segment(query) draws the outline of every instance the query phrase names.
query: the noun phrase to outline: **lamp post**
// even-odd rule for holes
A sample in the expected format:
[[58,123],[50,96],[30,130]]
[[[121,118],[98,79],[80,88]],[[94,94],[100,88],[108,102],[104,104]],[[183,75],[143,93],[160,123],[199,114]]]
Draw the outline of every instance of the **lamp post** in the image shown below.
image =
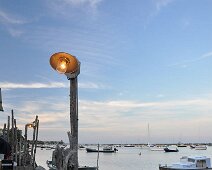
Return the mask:
[[27,132],[28,128],[30,128],[34,127],[34,123],[33,122],[31,123],[27,123],[25,126],[25,132],[24,139],[25,137],[24,148],[24,156],[25,154],[24,165],[28,164],[27,163],[28,155],[28,148],[27,144],[28,146],[27,137]]
[[78,87],[77,76],[79,75],[80,71],[80,63],[77,59],[77,58],[67,53],[63,52],[59,52],[52,55],[50,59],[50,63],[51,67],[57,71],[62,74],[65,74],[70,82],[70,130],[71,130],[68,134],[70,145],[70,151],[68,157],[68,166],[67,164],[68,169],[74,170],[78,170]]

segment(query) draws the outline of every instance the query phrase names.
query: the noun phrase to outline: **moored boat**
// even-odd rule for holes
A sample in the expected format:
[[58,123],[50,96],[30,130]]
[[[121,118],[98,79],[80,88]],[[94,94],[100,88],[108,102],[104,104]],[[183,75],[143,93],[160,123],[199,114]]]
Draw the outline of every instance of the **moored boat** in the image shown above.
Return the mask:
[[183,144],[178,144],[177,147],[187,147],[187,145]]
[[153,151],[164,151],[164,147],[156,146],[152,147],[150,147],[150,150]]
[[123,146],[125,147],[135,147],[135,145],[129,144],[125,145]]
[[190,145],[190,148],[193,149],[197,146],[194,145]]
[[173,149],[167,147],[163,149],[165,150],[163,151],[168,152],[179,152],[179,150],[177,148]]
[[103,150],[94,149],[90,148],[86,148],[86,151],[89,152],[99,152],[108,153],[112,153],[118,151],[116,148],[112,149],[112,147],[104,147]]
[[85,146],[81,145],[80,144],[78,148],[81,149],[85,149]]
[[207,146],[205,145],[197,145],[196,147],[195,145],[195,150],[206,150],[207,148]]
[[175,163],[171,165],[159,165],[159,170],[212,170],[210,158],[209,158],[205,156],[191,156],[187,157],[183,157],[181,158],[179,163]]

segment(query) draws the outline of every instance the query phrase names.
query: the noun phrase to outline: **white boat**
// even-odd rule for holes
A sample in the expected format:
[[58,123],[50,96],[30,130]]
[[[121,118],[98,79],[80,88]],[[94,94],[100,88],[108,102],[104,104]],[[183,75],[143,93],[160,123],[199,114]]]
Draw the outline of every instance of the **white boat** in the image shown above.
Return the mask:
[[206,150],[207,148],[207,146],[205,145],[197,145],[196,147],[195,145],[195,150]]
[[205,156],[191,156],[187,157],[183,157],[181,158],[179,163],[175,163],[171,165],[162,165],[164,166],[159,165],[159,170],[212,170],[211,163],[211,162],[210,158],[209,158]]
[[156,146],[154,146],[149,148],[151,149],[149,150],[154,151],[164,151],[164,147]]

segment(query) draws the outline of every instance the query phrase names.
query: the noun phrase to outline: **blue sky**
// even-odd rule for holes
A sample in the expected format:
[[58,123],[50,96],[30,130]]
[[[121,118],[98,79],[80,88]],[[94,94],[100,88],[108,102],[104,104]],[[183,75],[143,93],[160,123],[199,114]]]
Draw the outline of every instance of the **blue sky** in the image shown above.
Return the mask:
[[[20,130],[26,123],[31,122],[37,114],[40,119],[40,140],[68,140],[66,133],[69,129],[69,102],[68,98],[69,86],[66,77],[55,72],[49,65],[49,58],[53,53],[61,51],[67,52],[77,56],[81,63],[81,72],[79,76],[79,143],[134,143],[151,141],[152,143],[175,142],[212,142],[212,136],[207,132],[212,130],[212,82],[210,78],[212,71],[212,2],[208,0],[135,0],[131,1],[121,0],[45,0],[29,1],[23,0],[11,2],[6,0],[0,0],[0,47],[1,51],[0,84],[3,96],[3,103],[5,111],[0,114],[0,122],[1,126],[7,121],[7,117],[13,108]],[[150,140],[147,136],[147,127],[150,123]]]

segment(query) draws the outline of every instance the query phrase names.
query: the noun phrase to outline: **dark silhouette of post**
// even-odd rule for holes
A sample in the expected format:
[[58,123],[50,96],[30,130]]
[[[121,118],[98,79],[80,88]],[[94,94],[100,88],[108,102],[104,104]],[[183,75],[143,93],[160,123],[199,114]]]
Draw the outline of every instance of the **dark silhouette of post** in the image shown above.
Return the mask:
[[2,111],[5,111],[3,109],[2,100],[1,87],[0,89],[0,111],[4,112]]
[[[11,143],[12,153],[13,156],[14,152],[14,113],[12,109],[11,114],[11,127],[12,125],[11,130],[12,132],[11,135],[12,133],[11,138]],[[12,157],[12,159],[13,159],[13,158]]]
[[32,163],[34,164],[32,164],[35,169],[35,162],[36,150],[37,146],[38,134],[39,123],[38,116],[36,116],[36,122],[35,120],[36,124],[36,131],[35,144],[33,157]]
[[10,116],[8,116],[7,130],[7,141],[9,144],[10,140],[10,134],[9,136],[10,132]]
[[15,162],[17,162],[17,157],[18,157],[17,153],[18,149],[18,141],[17,132],[17,128],[16,119],[14,119],[14,146],[15,158]]
[[4,123],[3,134],[4,139],[6,139],[6,131],[7,127],[6,129],[6,123]]
[[26,165],[28,152],[27,145],[28,144],[27,139],[27,134],[28,124],[26,124],[25,127],[24,141],[24,160],[23,165]]

